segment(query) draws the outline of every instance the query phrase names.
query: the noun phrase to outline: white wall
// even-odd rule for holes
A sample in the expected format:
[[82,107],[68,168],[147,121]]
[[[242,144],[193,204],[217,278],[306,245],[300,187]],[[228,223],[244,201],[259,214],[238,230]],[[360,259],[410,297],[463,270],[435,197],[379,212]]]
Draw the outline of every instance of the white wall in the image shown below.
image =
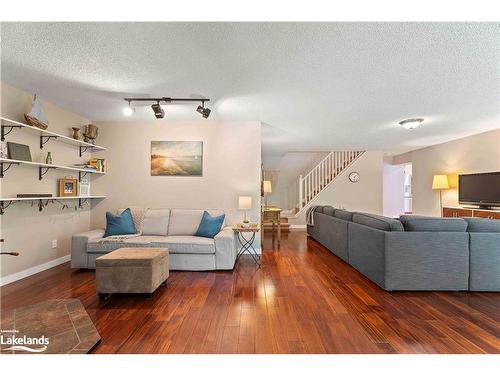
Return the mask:
[[[90,214],[88,208],[77,212],[73,209],[62,211],[59,204],[52,204],[40,212],[29,203],[16,203],[9,207],[1,218],[1,235],[6,241],[2,246],[3,251],[20,251],[19,257],[5,256],[0,257],[2,277],[69,255],[71,234],[88,230],[90,225]],[[15,197],[17,193],[51,193],[57,196],[57,179],[67,175],[78,176],[71,173],[60,171],[49,171],[42,181],[38,181],[38,168],[12,166],[5,174],[5,178],[0,179],[0,192],[2,197]],[[31,110],[32,94],[2,83],[1,88],[1,116],[15,120],[24,121],[22,114]],[[82,126],[91,122],[82,116],[65,110],[42,100],[45,113],[49,120],[49,130],[70,136],[72,126]],[[43,150],[52,152],[54,164],[70,165],[79,161],[88,160],[88,154],[80,159],[77,148],[57,141],[50,141]],[[6,137],[6,141],[30,145],[33,161],[40,161],[42,152],[39,148],[39,137],[33,132],[14,129],[12,133]],[[52,249],[52,240],[58,240],[58,248]]]
[[[322,192],[317,197],[312,203],[314,205],[330,205],[334,207],[342,207],[351,211],[360,211],[377,214],[382,214],[383,210],[383,155],[381,151],[367,151],[346,169]],[[305,213],[303,212],[297,219],[289,220],[292,225],[305,225]],[[360,179],[356,184],[349,181],[348,176],[353,171],[360,173]]]
[[[226,213],[228,225],[242,220],[244,213],[238,210],[238,195],[249,195],[253,197],[253,208],[249,213],[250,220],[260,222],[260,203],[261,127],[260,122],[219,122],[200,119],[200,121],[182,122],[170,122],[166,120],[153,120],[149,122],[99,122],[95,123],[99,128],[99,142],[109,149],[101,154],[109,160],[109,173],[95,181],[93,189],[109,197],[91,211],[91,226],[95,228],[105,226],[105,212],[122,207],[134,206],[180,208],[214,208],[223,209]],[[150,145],[152,140],[203,141],[203,177],[150,176]]]
[[433,174],[447,174],[452,188],[443,192],[443,206],[458,206],[458,193],[457,186],[458,174],[500,171],[500,129],[487,132],[445,143],[421,149],[394,157],[394,161],[412,161],[413,185],[413,210],[415,214],[439,216],[439,192],[431,189]]

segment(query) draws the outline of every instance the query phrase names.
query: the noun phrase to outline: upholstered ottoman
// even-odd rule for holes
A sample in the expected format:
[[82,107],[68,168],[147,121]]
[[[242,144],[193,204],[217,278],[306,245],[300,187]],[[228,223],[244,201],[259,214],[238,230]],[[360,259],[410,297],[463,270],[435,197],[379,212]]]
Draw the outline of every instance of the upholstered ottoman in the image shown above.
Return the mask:
[[97,292],[100,297],[108,294],[117,293],[139,293],[152,294],[161,284],[165,282],[169,275],[169,253],[167,248],[138,248],[121,248],[111,252],[96,259],[96,280]]

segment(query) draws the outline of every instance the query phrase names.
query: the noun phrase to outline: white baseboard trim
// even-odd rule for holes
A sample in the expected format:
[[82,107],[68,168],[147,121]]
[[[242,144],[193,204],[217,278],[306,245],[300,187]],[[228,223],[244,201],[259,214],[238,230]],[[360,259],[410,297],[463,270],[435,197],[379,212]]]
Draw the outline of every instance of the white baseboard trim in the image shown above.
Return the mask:
[[70,261],[70,254],[67,255],[36,266],[35,266],[19,272],[0,278],[0,286],[3,286],[19,280],[33,275]]
[[305,230],[307,226],[304,224],[297,224],[295,225],[291,225],[288,227],[292,230]]

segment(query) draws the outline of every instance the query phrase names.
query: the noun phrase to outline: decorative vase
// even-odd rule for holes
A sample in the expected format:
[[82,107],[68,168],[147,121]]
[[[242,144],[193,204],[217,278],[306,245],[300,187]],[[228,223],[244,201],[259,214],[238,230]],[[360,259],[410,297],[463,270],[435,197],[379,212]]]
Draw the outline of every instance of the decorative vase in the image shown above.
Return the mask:
[[242,224],[242,228],[246,229],[250,228],[250,222],[243,222]]
[[72,134],[73,139],[78,140],[80,139],[80,133],[79,135],[80,129],[81,128],[75,127],[70,128],[73,130],[73,136]]
[[98,127],[94,125],[90,124],[84,127],[84,134],[83,134],[85,142],[94,144],[96,137],[97,139],[98,133]]

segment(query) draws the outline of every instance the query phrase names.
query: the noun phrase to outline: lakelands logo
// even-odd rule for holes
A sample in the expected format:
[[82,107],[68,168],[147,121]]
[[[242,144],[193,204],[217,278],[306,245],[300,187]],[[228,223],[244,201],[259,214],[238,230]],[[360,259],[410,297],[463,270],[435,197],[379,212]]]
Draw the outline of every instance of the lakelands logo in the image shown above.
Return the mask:
[[[0,330],[0,344],[2,347],[2,351],[23,351],[35,353],[40,353],[46,351],[49,343],[49,339],[43,335],[40,337],[30,337],[25,335],[21,336],[16,336],[16,334],[20,332],[16,330]],[[8,346],[4,348],[3,346]]]

